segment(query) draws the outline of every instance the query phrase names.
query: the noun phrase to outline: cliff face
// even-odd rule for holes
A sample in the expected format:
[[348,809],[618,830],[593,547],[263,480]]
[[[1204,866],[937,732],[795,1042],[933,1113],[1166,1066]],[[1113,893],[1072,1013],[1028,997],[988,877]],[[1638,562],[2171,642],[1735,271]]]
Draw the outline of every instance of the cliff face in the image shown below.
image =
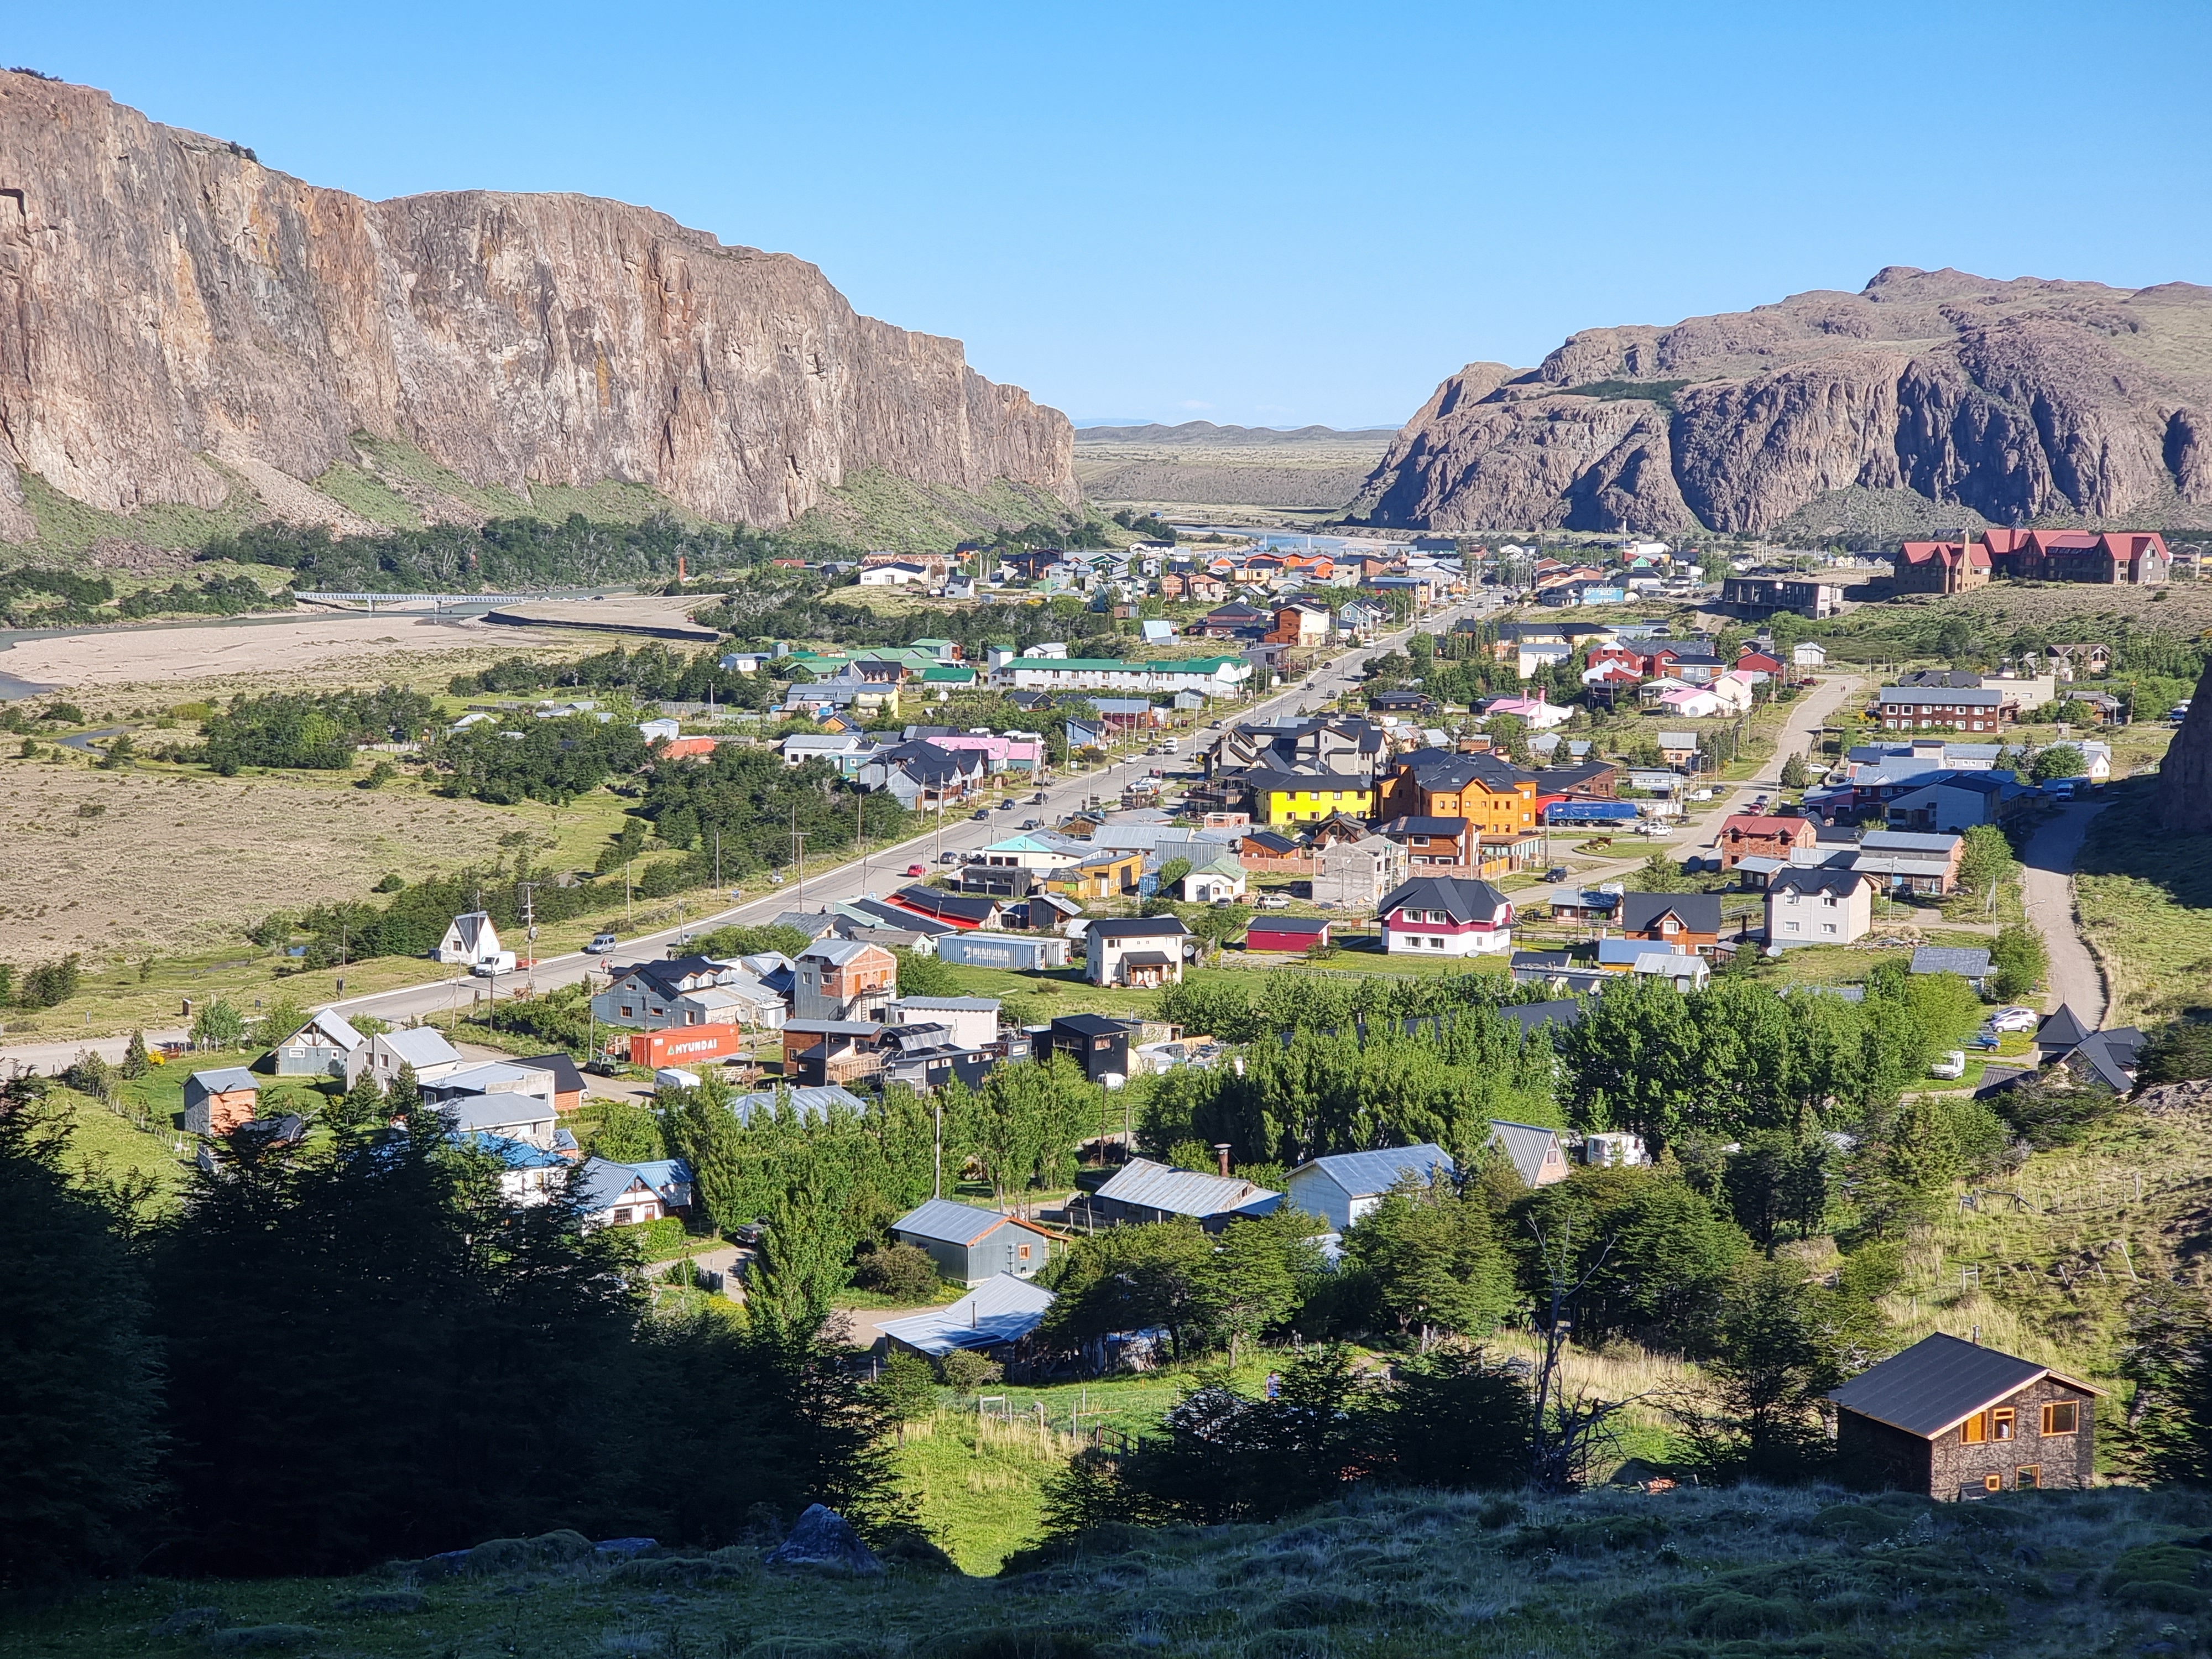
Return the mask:
[[2000,283],[1957,272],[1888,269],[1858,294],[1807,293],[1748,313],[1692,319],[1668,328],[1606,328],[1576,334],[1532,371],[1475,363],[1447,380],[1401,433],[1351,510],[1375,524],[1446,529],[1563,526],[1585,529],[1768,531],[1826,491],[1903,489],[2008,524],[2051,517],[2186,525],[2212,523],[2212,289],[2177,283],[2134,291],[2036,278]]
[[969,371],[959,344],[859,317],[812,264],[786,256],[730,246],[647,210],[580,196],[450,192],[372,203],[270,171],[235,146],[161,125],[88,88],[0,72],[0,540],[27,538],[14,470],[27,469],[76,501],[118,512],[167,501],[215,506],[232,484],[204,455],[282,495],[268,468],[309,482],[351,453],[354,432],[409,442],[475,485],[647,483],[706,517],[769,526],[788,523],[860,468],[974,491],[1008,477],[1079,501],[1067,419]]

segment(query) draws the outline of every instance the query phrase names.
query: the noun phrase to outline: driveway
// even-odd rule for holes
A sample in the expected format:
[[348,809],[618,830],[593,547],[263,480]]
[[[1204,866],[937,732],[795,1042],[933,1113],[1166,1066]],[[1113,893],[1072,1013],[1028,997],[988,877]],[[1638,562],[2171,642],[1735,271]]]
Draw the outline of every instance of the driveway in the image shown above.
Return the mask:
[[2024,858],[2024,901],[2028,921],[2043,935],[2049,957],[2047,1003],[2069,1006],[2088,1030],[2102,1026],[2108,996],[2102,973],[2081,934],[2075,912],[2074,869],[2092,817],[2106,808],[2100,803],[2065,805],[2047,820],[2029,842]]

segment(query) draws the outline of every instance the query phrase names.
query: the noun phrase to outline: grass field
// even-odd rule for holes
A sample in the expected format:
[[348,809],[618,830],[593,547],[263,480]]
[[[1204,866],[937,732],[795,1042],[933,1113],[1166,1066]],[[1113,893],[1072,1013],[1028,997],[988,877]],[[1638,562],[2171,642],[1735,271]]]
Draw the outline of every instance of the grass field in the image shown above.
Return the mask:
[[2110,805],[2093,820],[2077,863],[2077,908],[2087,938],[2105,970],[2114,1006],[2107,1024],[2155,1022],[2212,1006],[2212,836],[2176,836],[2157,828],[2154,779],[2116,785],[2109,793]]
[[[661,1655],[672,1659],[1069,1659],[1155,1654],[1208,1659],[1407,1659],[1440,1653],[1554,1659],[1926,1659],[2001,1652],[2023,1659],[2194,1649],[2190,1551],[2166,1558],[2125,1554],[2201,1531],[2212,1511],[2191,1495],[2026,1493],[1965,1506],[1893,1496],[1869,1504],[1829,1487],[1644,1493],[1632,1489],[1547,1500],[1414,1492],[1354,1497],[1279,1522],[1109,1535],[1004,1580],[901,1569],[875,1579],[763,1570],[753,1550],[616,1563],[603,1555],[564,1561],[561,1536],[457,1576],[421,1580],[398,1571],[349,1580],[138,1581],[21,1608],[0,1632],[0,1652],[70,1659],[286,1648],[392,1659]],[[2179,1584],[2111,1593],[2156,1561],[2178,1558]],[[971,1469],[978,1483],[1016,1477],[1003,1462]]]

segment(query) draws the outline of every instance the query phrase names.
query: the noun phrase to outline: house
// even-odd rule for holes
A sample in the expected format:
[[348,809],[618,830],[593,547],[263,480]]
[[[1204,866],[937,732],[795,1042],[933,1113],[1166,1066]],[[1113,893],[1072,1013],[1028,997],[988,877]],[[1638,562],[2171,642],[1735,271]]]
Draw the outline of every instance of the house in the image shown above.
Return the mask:
[[1183,942],[1190,932],[1178,917],[1170,916],[1095,921],[1085,930],[1085,978],[1094,986],[1152,988],[1182,981]]
[[1692,731],[1672,730],[1656,733],[1655,743],[1665,764],[1677,769],[1692,766],[1699,757],[1699,750],[1696,733]]
[[518,1063],[524,1067],[549,1073],[551,1079],[551,1101],[557,1113],[572,1112],[580,1108],[585,1091],[583,1078],[573,1058],[565,1051],[526,1059]]
[[1101,900],[1138,892],[1142,878],[1146,856],[1144,851],[1109,849],[1080,858],[1077,862],[1050,872],[1046,878],[1048,892],[1063,894],[1080,901]]
[[1556,888],[1548,898],[1552,919],[1606,925],[1613,922],[1619,915],[1625,895],[1619,888],[1619,883],[1593,890],[1573,887]]
[[1722,922],[1722,901],[1717,894],[1698,892],[1667,893],[1624,893],[1620,901],[1620,926],[1625,938],[1660,944],[1684,952],[1710,953],[1717,941]]
[[1210,639],[1259,638],[1271,625],[1273,619],[1269,613],[1239,601],[1231,601],[1207,613],[1195,626],[1193,631]]
[[1769,945],[1848,944],[1865,935],[1871,927],[1871,883],[1865,875],[1850,869],[1820,866],[1785,868],[1770,877],[1765,895],[1765,927]]
[[1754,855],[1788,860],[1796,849],[1814,848],[1819,827],[1813,818],[1800,817],[1788,817],[1753,814],[1733,814],[1724,821],[1716,838],[1723,871],[1733,870],[1744,857]]
[[[898,909],[932,921],[945,923],[954,930],[995,930],[1003,925],[1001,908],[995,897],[988,894],[955,893],[916,884],[901,887],[892,893],[888,902]],[[1025,874],[1018,871],[1008,874]]]
[[1489,753],[1462,754],[1432,746],[1402,755],[1377,789],[1380,812],[1391,817],[1463,817],[1474,823],[1479,835],[1507,835],[1537,827],[1538,775]]
[[1953,594],[1967,592],[1987,584],[1993,574],[1990,549],[1984,541],[1905,541],[1893,558],[1892,590],[1898,593]]
[[782,1032],[785,1079],[808,1087],[841,1086],[878,1077],[884,1065],[881,1045],[885,1027],[873,1018],[849,1020],[793,1018],[786,1022]]
[[1972,732],[1996,732],[2013,718],[2013,709],[2000,690],[1985,687],[1917,686],[1899,684],[1881,688],[1877,696],[1877,714],[1885,731],[1947,730]]
[[1479,866],[1480,836],[1472,820],[1462,817],[1437,817],[1404,816],[1388,820],[1380,826],[1376,833],[1404,848],[1407,872],[1442,872],[1456,869],[1474,872]]
[[1102,1225],[1147,1224],[1182,1218],[1195,1218],[1208,1232],[1218,1232],[1233,1220],[1263,1217],[1275,1212],[1284,1195],[1235,1176],[1186,1170],[1133,1157],[1091,1195],[1085,1205],[1086,1218]]
[[2124,1093],[2132,1089],[2146,1038],[2141,1030],[2131,1026],[2093,1031],[2087,1029],[2068,1004],[2042,1020],[2038,1028],[2035,1041],[2040,1062],[2065,1067],[2081,1081],[2099,1083]]
[[1132,1075],[1131,1049],[1133,1036],[1140,1030],[1142,1023],[1088,1014],[1057,1017],[1048,1025],[1038,1059],[1045,1059],[1054,1054],[1065,1054],[1082,1069],[1088,1081],[1097,1083]]
[[1755,575],[1731,576],[1723,580],[1722,604],[1733,607],[1747,617],[1761,618],[1785,611],[1811,619],[1826,619],[1839,614],[1843,608],[1843,583],[1811,577]]
[[1596,941],[1595,963],[1601,975],[1665,978],[1680,990],[1703,989],[1708,982],[1711,970],[1706,959],[1692,951],[1680,951],[1639,939],[1606,939]]
[[738,1023],[747,1005],[741,998],[716,996],[714,993],[749,976],[732,963],[706,957],[693,956],[647,961],[611,969],[608,988],[591,997],[592,1012],[598,1020],[611,1026],[648,1031],[673,1027]]
[[1358,841],[1325,847],[1319,854],[1319,872],[1311,884],[1312,898],[1318,903],[1336,904],[1366,911],[1380,903],[1383,896],[1405,880],[1408,869],[1407,848],[1398,842],[1382,835],[1365,835]]
[[503,954],[496,931],[488,914],[479,910],[454,917],[431,957],[441,963],[471,966],[480,963],[496,961]]
[[1328,1219],[1335,1231],[1343,1232],[1375,1208],[1393,1188],[1406,1182],[1425,1183],[1438,1176],[1449,1180],[1456,1172],[1450,1156],[1434,1144],[1422,1143],[1410,1146],[1331,1155],[1310,1159],[1288,1172],[1285,1196],[1292,1208]]
[[325,1009],[313,1015],[305,1024],[277,1042],[272,1051],[273,1070],[276,1076],[344,1076],[349,1056],[367,1041],[353,1026],[334,1010]]
[[2011,773],[1995,771],[1960,771],[1927,775],[1925,781],[1889,799],[1887,809],[1887,823],[1894,830],[1925,833],[1959,834],[1983,823],[2001,823],[2014,816],[2035,793],[2017,782]]
[[1939,1333],[1873,1366],[1826,1396],[1837,1406],[1837,1457],[1855,1485],[1907,1490],[1941,1501],[1974,1499],[2008,1490],[2083,1489],[2094,1485],[2095,1401],[2107,1391],[2028,1360]]
[[353,1051],[347,1060],[346,1082],[350,1088],[364,1073],[374,1077],[380,1087],[388,1090],[403,1068],[410,1069],[418,1083],[433,1080],[470,1064],[434,1027],[416,1027],[378,1034]]
[[551,1148],[556,1133],[556,1115],[550,1103],[535,1095],[504,1091],[459,1096],[438,1103],[438,1110],[452,1132],[458,1134],[487,1134],[512,1139],[543,1148]]
[[1184,902],[1207,903],[1243,898],[1247,890],[1246,872],[1236,855],[1224,848],[1202,864],[1195,864],[1181,882],[1181,897]]
[[1248,872],[1304,874],[1318,873],[1318,857],[1296,839],[1279,831],[1247,830],[1238,843],[1238,859]]
[[419,1085],[422,1097],[428,1103],[439,1104],[468,1096],[511,1092],[528,1096],[540,1102],[550,1113],[554,1108],[556,1078],[552,1072],[510,1061],[473,1062]]
[[1513,908],[1500,890],[1485,880],[1430,876],[1413,878],[1386,896],[1378,905],[1387,952],[1464,956],[1510,950]]
[[928,1253],[943,1277],[973,1286],[984,1284],[1004,1273],[1023,1280],[1033,1278],[1046,1264],[1056,1240],[1049,1231],[1026,1220],[939,1198],[927,1200],[891,1224],[890,1233],[896,1242],[916,1245]]
[[950,1304],[879,1324],[887,1352],[908,1352],[939,1360],[954,1351],[1008,1355],[1036,1328],[1056,1298],[1055,1292],[1010,1273],[1000,1273],[984,1281],[968,1295]]
[[979,931],[952,933],[938,939],[934,951],[939,960],[953,964],[998,968],[1026,972],[1052,971],[1068,965],[1070,942],[1061,935],[1048,933],[1024,935]]
[[1504,1154],[1526,1187],[1534,1188],[1565,1179],[1571,1170],[1559,1133],[1554,1129],[1500,1120],[1492,1120],[1489,1125],[1492,1140]]
[[896,994],[896,961],[890,951],[874,944],[824,939],[810,945],[794,959],[793,1015],[805,1020],[844,1022],[874,1019]]
[[1990,972],[1990,951],[1984,948],[1946,947],[1924,945],[1915,948],[1909,969],[1912,975],[1954,974],[1966,980],[1976,993],[1983,993]]
[[952,1041],[964,1048],[983,1048],[998,1039],[1001,1002],[996,998],[910,996],[886,1003],[882,1018],[887,1025],[941,1024],[950,1028]]
[[663,1195],[639,1168],[595,1157],[586,1159],[580,1175],[582,1224],[592,1228],[634,1224],[659,1219],[667,1211]]
[[1241,781],[1252,795],[1254,817],[1271,826],[1322,820],[1340,812],[1363,820],[1372,814],[1375,788],[1367,777],[1323,773],[1293,773],[1256,768],[1243,775]]
[[1243,944],[1247,951],[1301,953],[1329,943],[1330,921],[1327,918],[1301,917],[1269,914],[1258,916],[1249,926]]
[[1492,697],[1480,704],[1480,717],[1507,716],[1520,720],[1532,732],[1546,731],[1571,720],[1575,711],[1571,708],[1550,703],[1540,696],[1507,696]]
[[252,1073],[245,1067],[223,1067],[195,1072],[187,1078],[184,1091],[184,1128],[190,1133],[219,1138],[228,1134],[240,1125],[254,1120],[259,1085]]

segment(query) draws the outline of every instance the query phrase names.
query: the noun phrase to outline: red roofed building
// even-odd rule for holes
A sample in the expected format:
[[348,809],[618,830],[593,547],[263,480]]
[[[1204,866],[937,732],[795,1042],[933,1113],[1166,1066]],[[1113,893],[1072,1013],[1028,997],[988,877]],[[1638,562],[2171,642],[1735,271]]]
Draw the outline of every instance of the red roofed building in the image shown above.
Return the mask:
[[2170,577],[2171,560],[2161,536],[2152,532],[2094,533],[2085,531],[2013,530],[1990,529],[1981,538],[1995,574],[2013,579],[2063,581],[2111,585],[2163,585]]
[[1815,846],[1818,830],[1813,818],[1739,814],[1730,816],[1724,823],[1717,838],[1723,870],[1733,870],[1745,856],[1763,856],[1789,860],[1794,849]]
[[1990,549],[1980,543],[1906,541],[1893,559],[1893,586],[1897,592],[1951,594],[1978,588],[1990,580],[1993,568]]

